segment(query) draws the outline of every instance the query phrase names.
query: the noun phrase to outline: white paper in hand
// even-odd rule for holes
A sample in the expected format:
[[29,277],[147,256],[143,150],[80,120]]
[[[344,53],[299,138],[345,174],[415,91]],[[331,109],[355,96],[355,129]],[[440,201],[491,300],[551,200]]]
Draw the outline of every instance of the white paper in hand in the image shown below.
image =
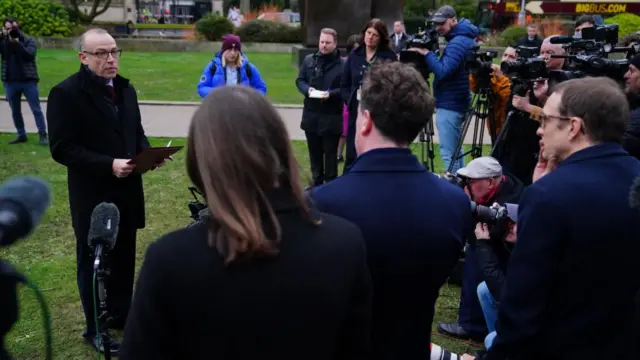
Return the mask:
[[328,92],[324,91],[314,90],[312,90],[309,95],[310,98],[316,98],[318,99],[323,98],[327,96]]

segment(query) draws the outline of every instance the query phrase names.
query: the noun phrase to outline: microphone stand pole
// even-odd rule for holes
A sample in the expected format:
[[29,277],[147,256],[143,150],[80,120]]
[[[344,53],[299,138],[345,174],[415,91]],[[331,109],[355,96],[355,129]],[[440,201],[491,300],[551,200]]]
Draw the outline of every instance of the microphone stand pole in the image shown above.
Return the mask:
[[111,317],[108,312],[107,305],[107,292],[105,286],[105,282],[110,274],[110,270],[104,266],[103,252],[100,248],[97,254],[96,261],[99,264],[96,270],[96,274],[98,286],[99,310],[100,312],[98,318],[99,334],[104,352],[105,360],[111,360],[111,337],[109,333],[109,324],[111,321]]

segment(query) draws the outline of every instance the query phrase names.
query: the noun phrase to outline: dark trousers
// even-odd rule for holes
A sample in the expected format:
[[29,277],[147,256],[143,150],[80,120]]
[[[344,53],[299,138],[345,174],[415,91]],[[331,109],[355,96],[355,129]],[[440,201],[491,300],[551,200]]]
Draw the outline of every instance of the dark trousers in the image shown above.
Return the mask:
[[[128,315],[133,293],[136,252],[136,228],[121,223],[115,245],[103,258],[104,264],[111,272],[105,284],[107,292],[107,303],[109,315],[118,323],[124,324]],[[84,311],[86,322],[85,336],[92,336],[96,334],[96,328],[94,308],[93,273],[94,252],[88,245],[88,230],[89,221],[86,228],[74,228],[77,244],[77,281],[82,304]],[[100,311],[96,283],[96,291],[95,296],[98,315]]]
[[39,134],[43,134],[46,133],[46,126],[44,116],[40,104],[38,87],[36,81],[29,81],[27,82],[5,82],[4,85],[7,100],[11,109],[13,121],[19,136],[26,136],[25,128],[21,105],[21,97],[24,94],[33,114]]
[[484,281],[484,277],[481,269],[478,263],[475,252],[475,247],[468,246],[465,256],[464,271],[462,283],[461,296],[459,311],[458,323],[468,332],[476,334],[487,334],[487,329],[486,322],[484,316],[478,297],[477,292],[478,285]]
[[314,132],[305,132],[308,146],[313,183],[314,186],[320,185],[336,178],[338,174],[337,149],[340,137],[340,134],[330,134],[320,135]]
[[347,173],[350,168],[357,157],[357,154],[355,146],[355,139],[356,131],[355,122],[357,115],[357,110],[355,114],[351,114],[354,112],[350,111],[349,114],[349,120],[346,139],[346,151],[344,165],[343,174]]

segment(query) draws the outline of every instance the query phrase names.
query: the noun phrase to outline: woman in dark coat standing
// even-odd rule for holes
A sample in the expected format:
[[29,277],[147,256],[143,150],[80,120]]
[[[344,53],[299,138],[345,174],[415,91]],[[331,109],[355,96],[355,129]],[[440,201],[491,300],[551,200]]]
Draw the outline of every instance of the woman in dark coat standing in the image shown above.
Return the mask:
[[345,64],[341,81],[341,96],[348,108],[349,116],[349,120],[346,144],[346,152],[344,170],[343,172],[346,173],[357,156],[355,148],[355,124],[358,113],[359,97],[359,90],[361,86],[364,74],[366,73],[373,63],[381,61],[397,61],[397,55],[390,47],[388,30],[386,24],[379,19],[372,19],[366,24],[361,33],[362,44],[363,46],[359,46],[350,53]]
[[368,359],[372,292],[363,239],[356,226],[342,219],[313,211],[305,201],[296,162],[285,125],[269,101],[253,89],[241,86],[226,86],[212,91],[194,114],[188,136],[187,172],[194,185],[204,193],[211,215],[202,222],[168,234],[149,246],[139,277],[120,352],[121,360],[168,359],[263,359],[297,360]]

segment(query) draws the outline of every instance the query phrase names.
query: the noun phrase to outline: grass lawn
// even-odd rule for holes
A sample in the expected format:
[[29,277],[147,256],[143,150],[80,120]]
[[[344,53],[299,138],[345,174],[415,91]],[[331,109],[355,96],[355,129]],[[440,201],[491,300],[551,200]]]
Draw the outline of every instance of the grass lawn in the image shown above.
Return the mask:
[[[95,359],[97,355],[81,339],[84,323],[75,277],[76,258],[75,247],[68,206],[66,169],[51,159],[48,148],[33,144],[7,145],[8,141],[14,138],[14,134],[0,134],[0,183],[15,175],[29,175],[41,177],[52,185],[53,201],[38,227],[30,237],[0,251],[0,258],[9,261],[21,270],[43,290],[52,315],[53,335],[55,359],[74,360]],[[160,170],[147,174],[144,181],[147,212],[147,227],[139,232],[137,252],[137,266],[141,264],[146,247],[161,235],[186,225],[190,222],[187,204],[191,197],[187,189],[189,184],[184,165],[185,151],[181,151],[175,156],[175,160]],[[32,291],[20,288],[20,319],[7,338],[7,347],[16,359],[42,359],[44,355],[44,341],[41,312]],[[442,289],[436,312],[433,341],[450,350],[461,352],[471,350],[471,345],[435,335],[435,322],[456,320],[459,300],[459,287],[446,285]],[[305,170],[303,177],[309,178],[309,161],[305,141],[293,141],[300,167]],[[169,139],[151,138],[152,145],[164,145]],[[174,139],[174,145],[185,145],[185,139]],[[437,172],[442,173],[442,161],[437,158]],[[418,145],[413,151],[419,153]],[[114,332],[118,337],[122,332]]]
[[[137,90],[139,99],[144,100],[201,101],[196,89],[204,67],[212,60],[213,54],[204,52],[181,52],[177,53],[159,52],[125,52],[120,60],[120,74],[130,79]],[[298,91],[295,85],[298,70],[292,64],[292,54],[280,53],[246,53],[250,60],[259,70],[268,88],[267,95],[275,104],[302,104],[303,97]],[[40,79],[40,96],[47,97],[51,88],[58,83],[78,70],[80,65],[76,52],[71,50],[57,50],[43,49],[38,51],[37,58],[37,63]],[[4,89],[0,87],[0,94],[4,94]]]

